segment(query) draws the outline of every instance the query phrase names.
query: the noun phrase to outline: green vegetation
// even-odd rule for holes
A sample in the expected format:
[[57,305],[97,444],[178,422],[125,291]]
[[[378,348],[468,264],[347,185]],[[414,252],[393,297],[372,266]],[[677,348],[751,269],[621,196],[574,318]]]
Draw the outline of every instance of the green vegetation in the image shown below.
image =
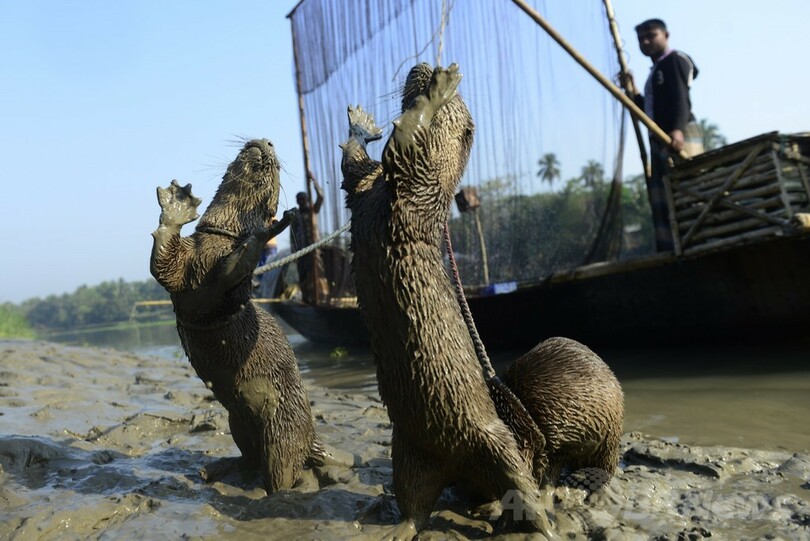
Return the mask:
[[[168,300],[168,294],[153,278],[140,282],[110,281],[94,286],[81,286],[74,293],[59,295],[50,295],[44,299],[36,298],[25,301],[19,306],[8,304],[2,305],[9,308],[36,331],[58,331],[95,326],[111,326],[130,321],[135,302],[151,300]],[[155,319],[172,311],[164,309],[149,315],[150,319]]]
[[549,186],[553,186],[555,182],[560,178],[560,170],[559,168],[560,164],[555,153],[546,153],[538,162],[539,168],[537,174],[542,180],[548,182]]
[[727,145],[727,140],[725,136],[721,134],[717,125],[710,123],[708,119],[704,118],[699,121],[699,125],[702,131],[704,151],[712,150]]
[[[495,179],[483,184],[479,190],[481,206],[478,210],[488,254],[490,282],[526,280],[546,276],[552,272],[580,265],[595,237],[598,225],[604,211],[610,184],[600,163],[592,160],[582,167],[580,176],[568,180],[560,191],[537,193],[530,195],[517,194],[513,181]],[[644,177],[640,175],[625,179],[622,188],[622,209],[624,224],[622,259],[653,252],[653,236],[651,218]],[[461,275],[465,284],[482,283],[478,238],[473,216],[468,212],[451,220],[450,229]],[[545,154],[539,163],[541,179],[551,183],[542,173],[557,170],[559,166],[554,154]]]
[[0,306],[0,338],[35,338],[35,333],[25,318],[20,308],[10,303],[6,303]]

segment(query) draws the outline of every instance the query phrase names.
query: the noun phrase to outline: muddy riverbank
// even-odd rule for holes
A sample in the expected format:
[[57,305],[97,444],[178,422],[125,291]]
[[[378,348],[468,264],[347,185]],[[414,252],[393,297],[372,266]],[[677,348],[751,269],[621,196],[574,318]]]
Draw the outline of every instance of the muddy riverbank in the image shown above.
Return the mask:
[[[311,378],[310,366],[304,371],[318,431],[335,452],[338,464],[309,470],[293,490],[266,496],[257,474],[240,470],[233,459],[239,454],[229,435],[225,413],[182,356],[138,355],[112,350],[72,347],[43,342],[0,341],[0,539],[95,539],[380,539],[399,514],[391,494],[390,427],[385,410],[365,373],[359,383],[337,370]],[[718,445],[689,445],[644,435],[643,423],[654,424],[655,415],[712,415],[700,401],[688,408],[688,396],[672,395],[672,409],[666,413],[643,411],[644,396],[632,387],[644,381],[645,393],[665,393],[647,380],[628,380],[628,419],[620,471],[606,488],[590,494],[588,474],[573,477],[547,497],[558,533],[569,538],[640,539],[738,539],[745,538],[810,539],[810,460],[799,434],[760,448]],[[495,533],[500,506],[469,502],[461,492],[449,488],[443,496],[422,539],[473,539],[495,534],[502,539],[522,539],[528,535]]]

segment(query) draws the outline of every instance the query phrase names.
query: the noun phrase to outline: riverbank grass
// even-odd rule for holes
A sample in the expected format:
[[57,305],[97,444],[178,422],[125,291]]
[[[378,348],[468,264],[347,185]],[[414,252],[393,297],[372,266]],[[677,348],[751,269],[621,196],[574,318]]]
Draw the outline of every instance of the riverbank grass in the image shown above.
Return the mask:
[[26,320],[21,314],[17,313],[5,306],[0,306],[0,338],[21,338],[32,339],[36,337],[36,334]]

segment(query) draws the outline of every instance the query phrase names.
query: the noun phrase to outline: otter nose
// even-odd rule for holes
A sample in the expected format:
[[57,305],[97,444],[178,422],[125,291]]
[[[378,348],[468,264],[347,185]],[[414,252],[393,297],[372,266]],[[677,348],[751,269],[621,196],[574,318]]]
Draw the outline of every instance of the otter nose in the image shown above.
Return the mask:
[[261,141],[271,147],[273,147],[273,143],[269,140],[265,138],[261,139]]

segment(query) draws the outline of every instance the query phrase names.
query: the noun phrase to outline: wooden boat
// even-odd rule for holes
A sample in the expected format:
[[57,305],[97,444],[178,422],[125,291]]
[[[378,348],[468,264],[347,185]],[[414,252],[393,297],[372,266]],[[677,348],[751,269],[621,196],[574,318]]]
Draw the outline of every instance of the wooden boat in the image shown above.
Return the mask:
[[[799,219],[803,212],[810,212],[810,160],[803,152],[810,147],[810,135],[784,136],[771,132],[706,154],[673,168],[670,185],[671,208],[676,208],[673,221],[677,251],[624,261],[595,263],[556,273],[537,282],[499,284],[467,289],[468,302],[484,345],[493,349],[527,348],[550,336],[567,336],[592,344],[683,344],[731,340],[770,341],[807,335],[810,324],[810,231]],[[367,333],[358,308],[353,305],[312,307],[299,302],[274,303],[273,310],[301,334],[315,342],[337,345],[356,345],[367,343]],[[715,200],[701,226],[690,234],[693,217]]]
[[[761,341],[804,335],[810,323],[810,266],[810,224],[806,223],[810,205],[810,135],[784,135],[771,132],[705,154],[673,166],[667,184],[675,251],[622,261],[608,260],[555,272],[543,278],[466,288],[469,306],[484,344],[491,349],[527,348],[550,336],[563,335],[592,344],[676,344],[744,338]],[[292,327],[311,341],[339,346],[367,343],[367,334],[360,313],[352,299],[337,295],[324,304],[310,305],[289,299],[272,304],[273,310]],[[306,170],[311,167],[304,111],[304,95],[318,84],[326,84],[325,64],[309,71],[302,83],[302,62],[296,48],[295,53]],[[656,127],[607,80],[599,81],[655,134]],[[571,49],[539,15],[521,7],[567,50]],[[294,41],[296,28],[322,12],[316,10],[293,19]],[[620,43],[608,0],[604,1],[615,43]],[[347,52],[362,46],[361,39],[351,32]],[[329,4],[312,0],[296,7],[325,9]],[[608,221],[606,211],[599,234],[610,235]],[[605,79],[571,53],[596,79]],[[335,65],[343,65],[346,60],[336,56]],[[379,26],[392,20],[381,16]],[[642,141],[636,129],[645,162]]]

